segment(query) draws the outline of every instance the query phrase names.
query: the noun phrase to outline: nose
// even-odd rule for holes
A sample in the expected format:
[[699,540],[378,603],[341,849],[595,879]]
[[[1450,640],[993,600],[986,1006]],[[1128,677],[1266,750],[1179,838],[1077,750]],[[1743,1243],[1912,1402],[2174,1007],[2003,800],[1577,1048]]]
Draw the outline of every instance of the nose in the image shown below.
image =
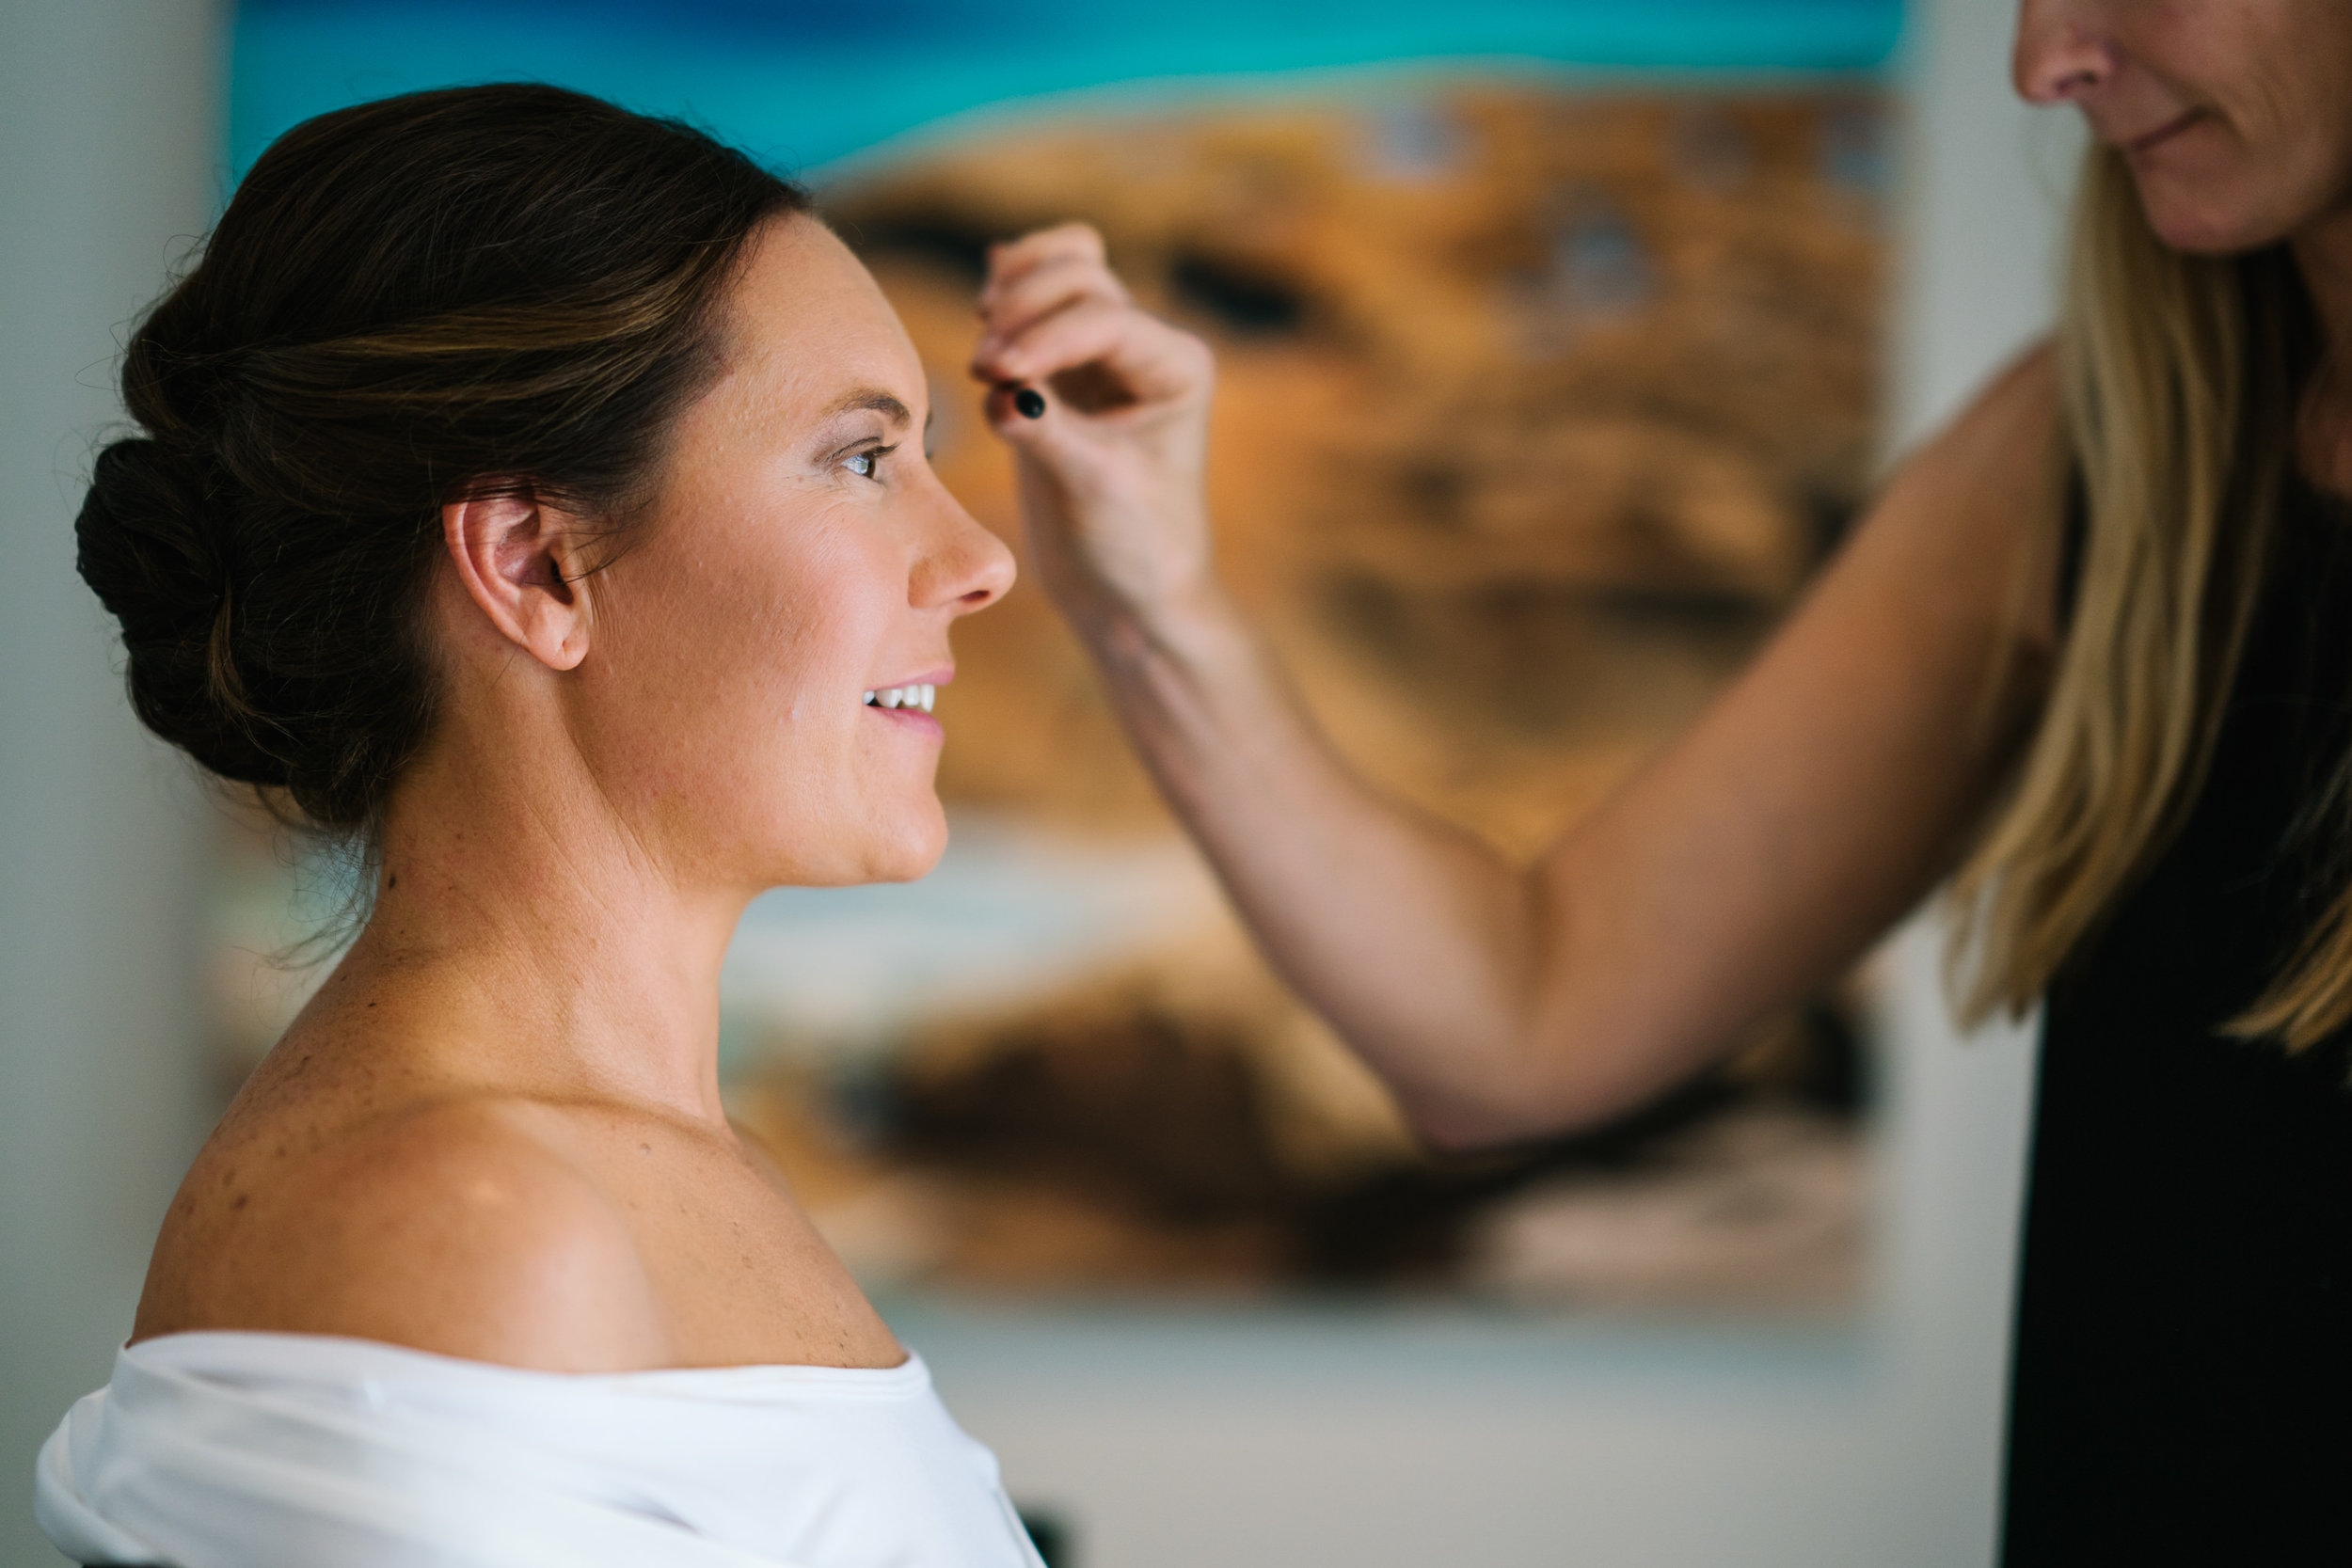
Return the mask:
[[2097,22],[2097,6],[2085,0],[2022,0],[2012,58],[2012,80],[2017,92],[2031,103],[2048,104],[2076,99],[2112,80],[2120,63],[2120,51]]
[[1017,572],[1014,557],[1005,543],[970,515],[942,489],[937,529],[926,552],[916,565],[910,586],[911,601],[916,609],[946,609],[955,615],[973,613],[997,601],[1010,589]]

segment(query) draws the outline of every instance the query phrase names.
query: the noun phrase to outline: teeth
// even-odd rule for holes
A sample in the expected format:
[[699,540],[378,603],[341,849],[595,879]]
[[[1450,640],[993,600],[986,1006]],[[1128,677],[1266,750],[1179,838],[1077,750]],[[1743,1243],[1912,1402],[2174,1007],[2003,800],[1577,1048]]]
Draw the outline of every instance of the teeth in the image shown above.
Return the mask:
[[916,708],[928,713],[934,709],[937,686],[930,684],[915,684],[901,687],[865,691],[863,695],[863,704],[889,709]]

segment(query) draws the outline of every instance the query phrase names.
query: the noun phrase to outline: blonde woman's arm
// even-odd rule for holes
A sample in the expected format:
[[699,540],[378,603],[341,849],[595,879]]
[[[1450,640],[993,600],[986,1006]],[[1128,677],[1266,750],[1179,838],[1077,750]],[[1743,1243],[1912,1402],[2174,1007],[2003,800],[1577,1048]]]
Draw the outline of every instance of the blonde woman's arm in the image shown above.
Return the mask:
[[[1771,645],[1693,727],[1528,867],[1508,863],[1479,840],[1372,790],[1329,748],[1213,576],[1201,484],[1213,365],[1202,344],[1132,307],[1090,230],[1074,226],[1036,234],[995,252],[974,372],[992,383],[995,428],[1015,448],[1033,554],[1049,588],[1094,655],[1132,740],[1280,972],[1390,1084],[1420,1133],[1441,1148],[1509,1141],[1594,1122],[1637,1104],[1722,1053],[1752,1022],[1831,979],[1948,870],[2035,714],[2053,641],[2047,464],[2058,402],[2046,355],[2027,358],[1901,471]],[[1057,388],[1041,419],[1018,413],[1012,385]]]

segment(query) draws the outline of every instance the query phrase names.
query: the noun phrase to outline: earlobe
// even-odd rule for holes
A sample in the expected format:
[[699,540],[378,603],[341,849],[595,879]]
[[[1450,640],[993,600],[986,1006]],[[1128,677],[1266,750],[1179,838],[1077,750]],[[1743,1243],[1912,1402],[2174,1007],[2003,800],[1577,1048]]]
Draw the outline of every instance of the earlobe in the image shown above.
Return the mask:
[[579,520],[526,492],[484,493],[447,504],[442,514],[444,546],[468,596],[501,635],[549,669],[564,672],[577,667],[587,655],[590,627],[586,577],[578,561]]

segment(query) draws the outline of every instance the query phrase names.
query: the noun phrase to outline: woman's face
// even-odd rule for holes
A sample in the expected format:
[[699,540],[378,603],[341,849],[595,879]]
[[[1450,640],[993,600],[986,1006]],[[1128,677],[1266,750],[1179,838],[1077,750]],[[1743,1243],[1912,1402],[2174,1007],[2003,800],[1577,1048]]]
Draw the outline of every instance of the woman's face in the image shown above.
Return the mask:
[[2074,102],[2100,141],[2122,150],[2135,174],[2145,210],[2158,234],[2176,248],[2205,253],[2241,251],[2289,237],[2352,204],[2352,5],[2344,0],[2023,0],[2012,67],[2018,91],[2036,103]]
[[1014,578],[1011,554],[944,489],[926,459],[927,383],[914,349],[868,273],[825,227],[798,216],[775,221],[758,237],[730,300],[724,370],[676,429],[660,498],[613,562],[591,580],[592,642],[572,712],[573,734],[636,834],[691,879],[746,887],[903,879],[926,873],[945,846],[946,826],[932,784],[943,728],[921,705],[886,706],[887,694],[945,686],[952,677],[949,624],[1000,597]]

